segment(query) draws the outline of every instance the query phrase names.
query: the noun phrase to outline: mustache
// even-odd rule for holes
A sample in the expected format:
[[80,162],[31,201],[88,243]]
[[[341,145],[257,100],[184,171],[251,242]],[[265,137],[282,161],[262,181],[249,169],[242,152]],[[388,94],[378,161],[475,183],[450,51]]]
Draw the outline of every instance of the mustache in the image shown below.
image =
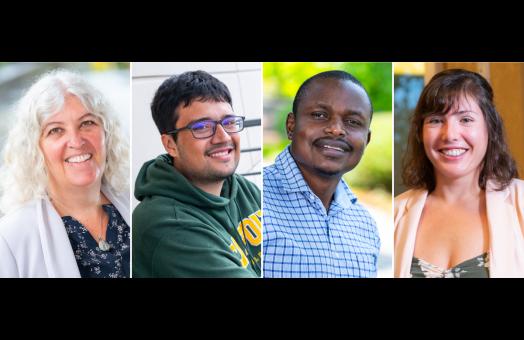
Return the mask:
[[213,152],[218,149],[225,148],[229,148],[236,149],[236,147],[234,143],[230,142],[228,143],[224,143],[216,145],[211,146],[210,148],[206,150],[206,154],[209,154]]
[[312,143],[316,146],[319,146],[328,145],[337,147],[341,148],[345,151],[350,152],[354,150],[353,146],[345,140],[344,139],[336,138],[322,137],[317,139]]

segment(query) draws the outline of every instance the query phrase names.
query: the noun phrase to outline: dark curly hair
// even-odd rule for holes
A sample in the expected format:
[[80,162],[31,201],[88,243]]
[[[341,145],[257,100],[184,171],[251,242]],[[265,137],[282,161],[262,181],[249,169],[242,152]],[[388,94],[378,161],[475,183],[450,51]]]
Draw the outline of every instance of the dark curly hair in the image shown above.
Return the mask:
[[485,191],[487,180],[494,180],[497,184],[496,190],[502,190],[508,186],[513,178],[519,177],[516,164],[510,154],[506,143],[503,122],[494,104],[494,96],[492,88],[485,78],[477,73],[461,69],[449,69],[436,74],[424,88],[422,92],[412,117],[406,154],[403,163],[402,177],[405,185],[411,188],[423,188],[431,192],[435,189],[436,184],[433,166],[426,155],[422,139],[422,127],[425,117],[434,114],[444,115],[455,106],[458,101],[466,95],[475,99],[482,112],[486,122],[488,133],[488,143],[479,178],[479,187]]

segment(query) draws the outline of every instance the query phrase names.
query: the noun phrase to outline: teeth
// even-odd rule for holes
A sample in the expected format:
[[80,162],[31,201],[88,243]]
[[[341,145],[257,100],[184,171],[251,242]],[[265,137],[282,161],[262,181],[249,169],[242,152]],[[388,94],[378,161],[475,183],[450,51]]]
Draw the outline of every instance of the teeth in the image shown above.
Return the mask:
[[71,157],[67,159],[66,158],[66,162],[73,163],[78,163],[83,162],[91,158],[93,156],[90,154],[83,154],[85,155],[80,155]]
[[344,150],[340,148],[327,145],[322,146],[325,148],[336,150],[343,152]]
[[225,151],[223,152],[213,153],[209,155],[212,157],[222,157],[228,155],[229,151]]
[[447,149],[442,151],[445,155],[450,156],[456,157],[457,156],[461,155],[467,151],[464,149]]

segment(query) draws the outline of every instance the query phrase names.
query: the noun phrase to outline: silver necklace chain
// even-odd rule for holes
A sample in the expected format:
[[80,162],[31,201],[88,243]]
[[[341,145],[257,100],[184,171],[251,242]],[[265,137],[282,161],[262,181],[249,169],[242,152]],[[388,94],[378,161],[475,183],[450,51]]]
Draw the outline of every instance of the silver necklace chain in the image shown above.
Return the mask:
[[[99,206],[102,208],[102,212],[100,215],[99,223],[100,231],[97,238],[98,248],[102,251],[106,252],[110,250],[111,249],[111,245],[102,237],[103,235],[103,222],[104,210],[102,206],[102,205]],[[50,200],[57,203],[66,209],[67,212],[67,206],[59,200],[50,196]]]

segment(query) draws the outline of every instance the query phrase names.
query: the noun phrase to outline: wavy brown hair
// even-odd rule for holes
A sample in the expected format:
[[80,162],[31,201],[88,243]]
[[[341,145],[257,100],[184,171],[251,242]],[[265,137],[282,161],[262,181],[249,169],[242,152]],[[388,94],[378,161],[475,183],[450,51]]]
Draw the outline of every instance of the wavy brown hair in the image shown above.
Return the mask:
[[492,88],[485,78],[477,73],[461,69],[449,69],[436,74],[424,88],[422,92],[412,117],[406,154],[403,163],[402,177],[405,185],[411,188],[423,188],[431,192],[435,189],[436,183],[433,166],[426,155],[422,139],[422,127],[425,117],[436,114],[444,115],[455,106],[460,99],[466,96],[473,98],[481,109],[486,122],[488,133],[488,143],[479,178],[479,187],[485,191],[487,180],[494,180],[497,184],[497,190],[502,190],[508,186],[512,179],[518,177],[517,165],[511,156],[506,142],[503,122],[494,104],[494,96]]

